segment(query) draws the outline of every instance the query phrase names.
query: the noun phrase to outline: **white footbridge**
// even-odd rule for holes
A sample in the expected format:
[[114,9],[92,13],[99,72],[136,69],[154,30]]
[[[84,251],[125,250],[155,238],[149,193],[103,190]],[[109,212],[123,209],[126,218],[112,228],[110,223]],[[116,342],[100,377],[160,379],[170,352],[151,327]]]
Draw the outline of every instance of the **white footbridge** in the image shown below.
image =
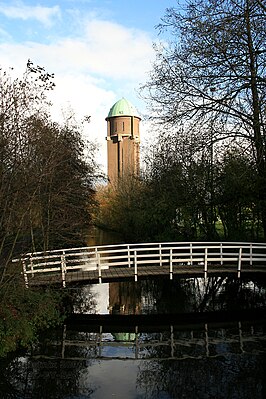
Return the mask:
[[234,273],[239,277],[244,273],[266,273],[266,243],[228,242],[159,242],[153,243],[121,244],[62,249],[40,252],[27,253],[12,262],[18,262],[22,268],[22,273],[26,287],[33,285],[40,285],[59,284],[65,288],[68,283],[83,282],[102,283],[103,280],[110,280],[126,278],[133,278],[136,282],[139,277],[155,276],[168,274],[171,280],[176,275],[200,276],[217,275]]

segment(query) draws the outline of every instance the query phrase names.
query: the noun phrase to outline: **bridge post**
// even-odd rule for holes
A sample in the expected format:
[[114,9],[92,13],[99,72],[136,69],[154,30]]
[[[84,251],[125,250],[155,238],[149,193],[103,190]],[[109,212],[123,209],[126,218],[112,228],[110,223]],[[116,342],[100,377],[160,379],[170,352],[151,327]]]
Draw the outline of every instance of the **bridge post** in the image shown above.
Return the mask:
[[238,277],[239,279],[241,274],[241,270],[242,254],[242,247],[240,247],[239,250],[238,265]]
[[138,326],[135,326],[135,358],[137,361],[138,357],[139,348],[138,341]]
[[65,277],[66,273],[66,263],[65,252],[64,250],[61,256],[61,269],[62,283],[64,289],[66,286],[66,281]]
[[173,263],[172,252],[172,248],[170,248],[170,280],[174,279],[173,278]]
[[138,278],[137,273],[137,252],[138,251],[134,250],[134,268],[135,282],[137,282],[137,276]]
[[224,244],[220,243],[220,257],[221,259],[220,264],[223,265],[223,245]]
[[190,244],[190,263],[192,266],[193,262],[193,247],[191,242]]
[[130,247],[128,244],[127,248],[128,254],[128,266],[130,269],[131,265],[130,252]]
[[31,272],[31,276],[34,277],[33,261],[32,256],[32,254],[30,257],[30,264]]
[[206,246],[205,250],[204,261],[204,276],[205,280],[207,278],[207,274],[208,260],[208,249]]
[[162,266],[162,251],[161,244],[159,244],[159,254],[160,266]]
[[252,266],[253,262],[252,263],[253,252],[252,254],[253,250],[252,244],[250,244],[250,266]]
[[96,265],[98,269],[98,274],[99,282],[101,285],[102,281],[101,268],[100,256],[96,247],[95,249]]
[[28,282],[27,272],[26,263],[24,259],[22,261],[23,274],[25,283],[25,287],[27,288],[29,287]]

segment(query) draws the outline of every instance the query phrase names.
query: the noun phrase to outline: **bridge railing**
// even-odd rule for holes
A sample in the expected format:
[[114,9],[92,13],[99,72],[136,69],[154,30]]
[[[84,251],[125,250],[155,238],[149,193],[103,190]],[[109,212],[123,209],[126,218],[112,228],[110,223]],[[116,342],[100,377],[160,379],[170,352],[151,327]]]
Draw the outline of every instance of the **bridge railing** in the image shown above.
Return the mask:
[[65,287],[67,273],[78,271],[84,271],[97,270],[100,283],[102,280],[102,270],[114,267],[130,267],[134,268],[135,281],[137,281],[138,275],[138,268],[145,266],[169,266],[169,271],[170,279],[173,278],[174,267],[187,265],[188,266],[198,265],[202,266],[206,278],[208,270],[208,265],[214,264],[223,265],[228,264],[236,266],[236,271],[239,278],[242,266],[247,265],[251,266],[264,263],[266,266],[266,243],[226,242],[167,242],[161,243],[123,244],[86,247],[54,250],[43,252],[28,253],[24,255],[19,259],[13,261],[21,261],[23,269],[23,273],[26,286],[28,286],[28,276],[34,277],[35,274],[61,274],[62,283]]

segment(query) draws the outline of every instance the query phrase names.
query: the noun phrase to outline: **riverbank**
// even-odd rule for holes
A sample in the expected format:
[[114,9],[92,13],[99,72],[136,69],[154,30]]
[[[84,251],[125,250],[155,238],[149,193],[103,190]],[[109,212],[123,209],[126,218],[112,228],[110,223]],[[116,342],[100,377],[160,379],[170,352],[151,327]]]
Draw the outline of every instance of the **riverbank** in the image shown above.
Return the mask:
[[42,331],[48,328],[59,325],[63,322],[67,314],[66,306],[67,298],[67,293],[61,290],[45,289],[26,289],[18,278],[14,277],[0,286],[0,357],[6,356],[8,353],[20,348],[26,348],[38,340],[38,334]]

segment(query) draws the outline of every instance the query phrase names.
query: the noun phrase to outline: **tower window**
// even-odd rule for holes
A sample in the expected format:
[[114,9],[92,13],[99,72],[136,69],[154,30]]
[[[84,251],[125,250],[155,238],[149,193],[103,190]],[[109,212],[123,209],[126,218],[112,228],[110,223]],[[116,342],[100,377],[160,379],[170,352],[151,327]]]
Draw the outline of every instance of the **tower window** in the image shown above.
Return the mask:
[[126,123],[122,122],[122,129],[124,132],[125,128],[125,124]]

